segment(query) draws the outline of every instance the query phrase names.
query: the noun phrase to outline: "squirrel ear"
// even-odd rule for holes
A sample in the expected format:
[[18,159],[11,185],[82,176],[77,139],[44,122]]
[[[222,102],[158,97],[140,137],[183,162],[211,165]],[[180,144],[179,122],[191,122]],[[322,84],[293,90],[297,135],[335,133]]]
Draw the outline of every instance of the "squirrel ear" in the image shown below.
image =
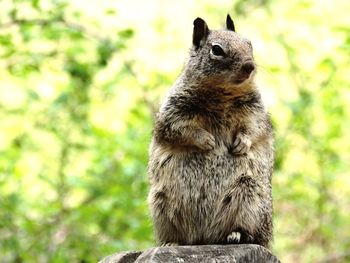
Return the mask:
[[193,23],[194,27],[193,32],[193,45],[197,48],[199,48],[201,43],[201,41],[206,40],[207,37],[209,33],[209,29],[206,23],[203,19],[198,17],[198,18],[195,19]]
[[226,20],[226,26],[228,30],[233,31],[235,32],[235,28],[234,23],[229,14],[228,13]]

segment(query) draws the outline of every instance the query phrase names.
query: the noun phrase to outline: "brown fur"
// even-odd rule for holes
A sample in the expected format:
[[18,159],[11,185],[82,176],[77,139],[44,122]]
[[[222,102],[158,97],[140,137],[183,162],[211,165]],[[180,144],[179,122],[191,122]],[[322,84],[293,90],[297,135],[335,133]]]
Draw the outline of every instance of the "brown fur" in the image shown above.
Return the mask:
[[[260,95],[254,82],[255,66],[250,42],[233,31],[235,26],[228,21],[228,30],[209,30],[204,20],[197,18],[194,23],[193,46],[188,60],[182,73],[169,92],[156,117],[154,135],[150,147],[150,155],[148,172],[151,186],[148,200],[158,242],[163,245],[170,244],[188,245],[193,244],[232,243],[255,243],[268,247],[272,237],[272,212],[271,179],[273,164],[273,137],[271,123],[262,103]],[[225,56],[215,56],[212,49],[217,44],[224,50]]]

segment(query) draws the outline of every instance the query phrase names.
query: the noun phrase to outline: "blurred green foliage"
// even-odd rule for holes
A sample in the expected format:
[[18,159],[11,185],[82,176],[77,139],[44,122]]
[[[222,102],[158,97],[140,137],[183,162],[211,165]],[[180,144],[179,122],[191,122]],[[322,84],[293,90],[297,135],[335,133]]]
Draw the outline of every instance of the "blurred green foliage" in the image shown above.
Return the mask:
[[206,19],[211,28],[222,26],[227,11],[234,17],[239,32],[252,39],[260,72],[257,79],[272,116],[276,134],[276,167],[274,176],[275,236],[274,253],[284,262],[349,262],[350,188],[350,141],[347,136],[350,132],[350,29],[350,1],[279,1],[275,0],[253,1],[160,1],[130,1],[0,0],[0,253],[2,262],[94,262],[115,251],[142,249],[154,245],[151,222],[148,215],[146,200],[148,188],[146,172],[148,144],[151,136],[153,116],[161,99],[178,74],[191,42],[192,20],[199,15]]

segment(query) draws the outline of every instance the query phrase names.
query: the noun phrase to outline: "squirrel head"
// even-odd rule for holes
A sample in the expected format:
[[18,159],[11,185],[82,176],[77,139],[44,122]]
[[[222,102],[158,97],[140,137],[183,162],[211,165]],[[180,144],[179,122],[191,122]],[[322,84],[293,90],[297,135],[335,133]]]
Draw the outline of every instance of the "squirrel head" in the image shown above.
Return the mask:
[[235,32],[235,27],[230,15],[227,15],[226,22],[226,29],[222,30],[209,30],[207,23],[202,18],[196,18],[193,23],[194,27],[193,32],[192,46],[187,64],[189,70],[197,79],[200,83],[208,83],[210,85],[214,82],[215,84],[230,87],[246,86],[251,82],[257,67],[254,62],[252,45],[250,41]]

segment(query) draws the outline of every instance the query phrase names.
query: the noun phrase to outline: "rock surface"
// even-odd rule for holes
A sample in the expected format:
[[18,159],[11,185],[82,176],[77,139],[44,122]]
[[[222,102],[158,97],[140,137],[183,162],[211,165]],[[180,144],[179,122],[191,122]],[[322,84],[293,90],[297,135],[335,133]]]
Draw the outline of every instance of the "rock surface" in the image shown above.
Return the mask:
[[134,251],[118,253],[114,254],[103,259],[100,263],[133,263],[131,262],[140,263],[142,262],[147,263],[162,263],[166,262],[173,263],[185,262],[192,263],[262,263],[267,262],[276,263],[280,262],[270,251],[265,248],[258,245],[248,244],[244,244],[240,245],[213,245],[191,246],[181,246],[157,247],[148,249],[144,251]]

